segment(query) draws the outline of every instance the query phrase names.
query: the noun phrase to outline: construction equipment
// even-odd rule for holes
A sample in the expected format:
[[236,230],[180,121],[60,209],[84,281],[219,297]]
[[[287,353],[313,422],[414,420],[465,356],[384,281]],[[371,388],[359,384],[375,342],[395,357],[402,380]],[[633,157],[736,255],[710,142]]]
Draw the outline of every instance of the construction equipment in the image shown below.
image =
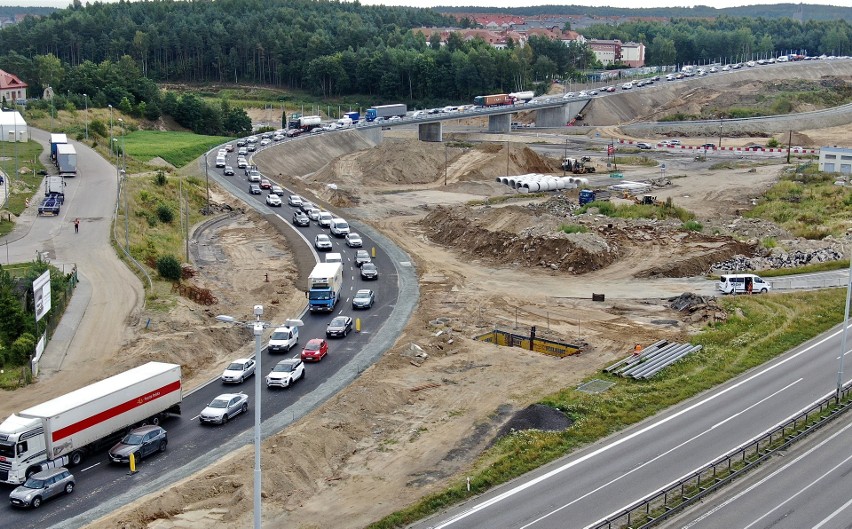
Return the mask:
[[578,204],[582,206],[592,202],[599,201],[608,201],[612,196],[609,191],[601,190],[594,190],[584,189],[579,192],[578,200]]
[[665,202],[657,200],[656,196],[645,194],[646,195],[638,196],[634,197],[634,202],[639,205],[648,205],[662,207],[671,207],[672,205],[671,197],[668,197]]
[[591,158],[587,156],[584,156],[580,158],[573,158],[567,157],[562,160],[562,169],[565,171],[569,171],[574,174],[581,174],[594,173],[596,172],[595,168],[591,163]]

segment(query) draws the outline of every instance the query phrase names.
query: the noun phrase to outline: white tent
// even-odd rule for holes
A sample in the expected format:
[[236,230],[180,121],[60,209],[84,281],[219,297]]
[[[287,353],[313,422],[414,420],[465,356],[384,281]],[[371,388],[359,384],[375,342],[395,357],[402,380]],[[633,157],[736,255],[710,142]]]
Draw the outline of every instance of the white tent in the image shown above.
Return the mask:
[[24,142],[29,140],[28,126],[21,115],[18,111],[2,111],[0,114],[0,141],[8,142],[11,141],[19,141]]

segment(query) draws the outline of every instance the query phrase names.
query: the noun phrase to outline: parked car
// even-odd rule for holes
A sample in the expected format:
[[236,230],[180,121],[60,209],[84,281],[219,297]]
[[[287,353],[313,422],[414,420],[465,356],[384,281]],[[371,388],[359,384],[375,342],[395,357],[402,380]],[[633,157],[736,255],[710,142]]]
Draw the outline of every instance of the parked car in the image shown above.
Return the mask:
[[253,183],[249,185],[249,193],[254,195],[258,195],[262,194],[262,190],[261,190],[259,185],[255,183]]
[[322,251],[330,251],[332,248],[332,243],[328,235],[324,234],[318,234],[315,238],[314,246],[317,250]]
[[239,358],[230,363],[221,376],[222,383],[241,383],[247,378],[255,374],[256,363],[253,359],[247,358]]
[[225,166],[223,173],[226,176],[234,176],[235,174],[233,167],[229,166]]
[[297,380],[305,378],[305,370],[303,361],[299,358],[290,358],[278,362],[273,368],[266,378],[266,383],[267,387],[288,387]]
[[277,185],[272,185],[271,190],[271,192],[279,196],[280,197],[284,195],[285,193],[282,187]]
[[360,248],[362,245],[362,240],[360,234],[353,232],[351,232],[345,236],[345,241],[348,246],[352,248]]
[[369,253],[365,250],[357,250],[356,257],[355,261],[357,266],[361,266],[365,263],[371,262],[371,258]]
[[134,458],[137,463],[149,455],[159,452],[165,452],[168,443],[167,432],[162,427],[154,425],[148,425],[131,430],[120,442],[116,444],[109,450],[108,455],[111,462],[118,463],[129,463],[130,454],[134,454]]
[[10,494],[10,501],[13,506],[38,508],[46,500],[54,497],[62,493],[71,494],[75,487],[75,480],[72,474],[64,467],[57,467],[32,474],[22,485],[15,488]]
[[326,331],[326,337],[345,337],[352,329],[353,322],[351,317],[345,316],[337,316],[331,320],[327,326]]
[[199,415],[199,419],[202,424],[208,423],[217,424],[225,424],[232,418],[248,410],[248,396],[243,393],[226,393],[218,396],[205,407]]
[[283,203],[282,203],[281,199],[278,195],[273,193],[269,193],[266,198],[266,204],[273,207],[281,207]]
[[353,297],[352,301],[352,305],[353,309],[368,309],[372,307],[374,303],[375,299],[375,295],[373,291],[368,289],[359,289]]
[[303,349],[300,356],[301,360],[306,361],[319,361],[327,354],[329,349],[327,340],[319,338],[315,338],[310,340],[309,340]]
[[310,218],[303,212],[298,210],[293,213],[292,223],[297,226],[305,227],[310,226]]
[[368,262],[361,265],[360,270],[360,275],[362,279],[369,280],[374,279],[378,279],[378,271],[376,265],[370,262]]

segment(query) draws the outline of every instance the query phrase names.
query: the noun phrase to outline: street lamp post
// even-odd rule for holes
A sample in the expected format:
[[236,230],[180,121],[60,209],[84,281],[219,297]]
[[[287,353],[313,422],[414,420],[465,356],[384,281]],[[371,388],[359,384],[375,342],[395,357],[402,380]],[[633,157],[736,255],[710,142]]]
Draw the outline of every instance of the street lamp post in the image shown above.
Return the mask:
[[852,259],[850,259],[849,276],[847,287],[847,292],[841,342],[841,349],[839,361],[839,367],[838,371],[836,396],[839,404],[841,396],[843,372],[844,368],[844,357],[847,351],[846,347],[850,313],[850,301],[852,301]]
[[85,107],[85,137],[88,141],[89,136],[88,135],[88,100],[87,95],[88,94],[84,93]]
[[[247,328],[251,328],[255,339],[255,381],[254,388],[255,392],[254,425],[254,453],[255,457],[254,474],[254,529],[261,529],[261,489],[262,485],[261,456],[261,415],[262,389],[261,384],[262,372],[261,365],[262,347],[261,343],[263,330],[271,324],[260,319],[264,310],[262,305],[255,305],[253,309],[255,320],[246,322],[237,321],[233,316],[221,315],[216,316],[217,321],[239,324]],[[304,323],[299,320],[288,320],[287,324],[291,326],[300,326]]]
[[119,118],[118,120],[121,126],[122,131],[121,138],[121,146],[122,168],[120,171],[120,176],[124,179],[125,195],[125,247],[129,255],[130,250],[129,245],[129,190],[128,181],[126,173],[126,159],[124,139],[125,133],[125,126],[123,118]]
[[724,118],[720,117],[720,123],[719,142],[719,147],[721,150],[722,144],[722,135],[723,119]]

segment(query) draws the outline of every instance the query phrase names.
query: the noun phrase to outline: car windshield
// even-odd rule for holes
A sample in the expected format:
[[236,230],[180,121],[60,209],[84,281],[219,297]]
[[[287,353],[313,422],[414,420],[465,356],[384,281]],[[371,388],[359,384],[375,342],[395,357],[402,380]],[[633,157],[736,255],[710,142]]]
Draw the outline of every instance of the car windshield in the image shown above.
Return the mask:
[[227,370],[230,370],[239,371],[244,369],[244,364],[242,363],[232,363],[228,366]]
[[319,350],[320,346],[320,342],[308,342],[304,349],[308,351],[314,351]]
[[362,270],[375,270],[376,268],[374,264],[370,263],[364,263],[366,264],[362,265]]
[[288,339],[288,334],[290,333],[284,332],[273,332],[272,336],[271,337],[272,340],[284,340]]
[[216,400],[212,401],[208,407],[213,408],[226,408],[228,403],[228,401],[223,399],[214,399]]
[[369,299],[370,296],[369,293],[358,293],[355,295],[355,299],[360,300],[365,300]]
[[330,325],[333,326],[339,327],[344,326],[346,322],[345,318],[339,317],[333,319]]
[[273,372],[291,372],[294,368],[294,364],[286,363],[282,364],[278,364],[273,368]]
[[37,479],[30,476],[23,485],[24,487],[32,489],[42,489],[46,484],[45,480],[41,479]]
[[121,442],[127,445],[139,445],[142,443],[143,435],[131,433],[124,437]]

